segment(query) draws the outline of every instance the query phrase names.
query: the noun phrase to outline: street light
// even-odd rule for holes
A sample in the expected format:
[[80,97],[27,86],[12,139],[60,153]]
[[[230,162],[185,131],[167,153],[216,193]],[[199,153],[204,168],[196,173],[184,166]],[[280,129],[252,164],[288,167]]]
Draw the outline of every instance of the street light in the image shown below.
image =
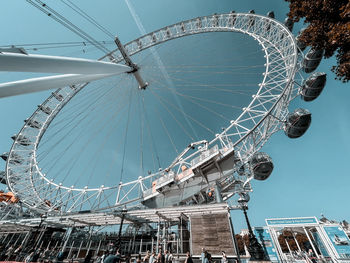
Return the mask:
[[127,215],[127,211],[126,209],[122,209],[121,214],[121,220],[119,230],[118,237],[118,241],[117,246],[119,250],[120,254],[121,252],[121,235],[123,224],[125,217],[126,213]]
[[247,202],[247,198],[241,196],[238,201],[244,214],[246,221],[249,233],[248,238],[249,236],[249,240],[248,251],[250,255],[251,256],[250,261],[262,261],[266,260],[266,256],[263,249],[261,245],[258,241],[252,230],[247,214],[246,210],[248,209]]

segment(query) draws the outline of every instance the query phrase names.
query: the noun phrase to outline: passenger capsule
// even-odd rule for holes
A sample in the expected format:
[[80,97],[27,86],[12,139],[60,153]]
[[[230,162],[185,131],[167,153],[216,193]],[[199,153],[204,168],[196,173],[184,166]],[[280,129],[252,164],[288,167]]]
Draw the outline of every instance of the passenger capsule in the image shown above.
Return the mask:
[[[22,157],[15,153],[12,153],[11,157],[9,161],[9,163],[14,164],[21,164],[23,161]],[[7,152],[6,152],[1,155],[0,156],[3,160],[7,161],[9,157],[9,153]]]
[[213,27],[218,27],[219,23],[219,17],[216,12],[215,14],[214,12],[213,19]]
[[234,10],[233,9],[230,13],[229,20],[229,24],[232,28],[233,27],[236,21],[236,15]]
[[41,125],[39,122],[31,119],[30,120],[26,119],[28,120],[24,120],[24,121],[26,124],[27,125],[31,127],[31,128],[40,129]]
[[307,46],[306,43],[300,40],[300,36],[297,36],[296,39],[296,43],[298,48],[302,51],[304,51]]
[[16,156],[12,156],[10,160],[9,159],[9,163],[14,164],[21,164],[23,163],[23,159],[17,155]]
[[267,16],[271,18],[275,18],[275,15],[273,11],[269,11],[267,14]]
[[54,98],[61,102],[61,100],[62,102],[64,98],[63,97],[61,94],[54,92],[52,93],[53,97],[56,97]]
[[258,152],[253,155],[253,156],[250,162],[251,167],[253,171],[254,177],[254,179],[259,180],[266,180],[271,174],[273,170],[273,165],[272,160],[269,156],[269,155],[263,152]]
[[197,28],[201,28],[202,26],[202,22],[201,18],[197,18],[196,24]]
[[11,137],[14,141],[17,140],[17,143],[24,146],[29,146],[31,143],[31,141],[26,137],[22,135],[14,135]]
[[43,112],[48,115],[52,113],[52,110],[48,107],[46,107],[42,105],[38,105],[38,108]]
[[5,152],[1,155],[0,156],[4,161],[7,161],[9,154],[8,152]]
[[292,113],[288,114],[285,126],[285,134],[290,138],[298,138],[302,136],[306,131],[309,127],[311,123],[311,114],[308,110],[300,108],[298,108]]
[[[271,23],[268,19],[265,23],[265,27],[266,31],[269,31],[271,27]],[[275,15],[273,11],[271,11],[267,13],[267,16],[271,18],[275,18]]]
[[306,55],[303,61],[303,69],[306,73],[310,73],[314,71],[317,68],[321,61],[324,53],[323,49],[310,49]]
[[168,27],[166,30],[166,36],[169,38],[171,35],[170,29]]
[[6,172],[4,171],[0,171],[0,183],[3,184],[7,184],[6,179]]
[[301,51],[304,51],[307,46],[306,43],[300,40],[301,36],[306,29],[307,28],[302,28],[299,32],[296,38],[295,37],[296,43],[298,47]]
[[317,98],[321,93],[326,83],[326,73],[316,72],[309,76],[304,82],[302,86],[301,92],[301,96],[304,101],[311,101]]
[[185,32],[185,24],[183,23],[181,23],[181,28],[182,32]]
[[142,49],[142,43],[140,39],[138,41],[137,39],[137,44],[139,49]]
[[152,37],[152,42],[155,43],[157,42],[157,39],[155,34],[153,32]]
[[287,17],[284,22],[284,25],[288,28],[290,32],[292,32],[294,24],[293,20],[288,17]]
[[[255,19],[256,18],[252,17],[250,18],[249,19],[249,27],[252,27],[255,23]],[[250,10],[249,13],[251,14],[255,14],[255,11],[254,10]]]

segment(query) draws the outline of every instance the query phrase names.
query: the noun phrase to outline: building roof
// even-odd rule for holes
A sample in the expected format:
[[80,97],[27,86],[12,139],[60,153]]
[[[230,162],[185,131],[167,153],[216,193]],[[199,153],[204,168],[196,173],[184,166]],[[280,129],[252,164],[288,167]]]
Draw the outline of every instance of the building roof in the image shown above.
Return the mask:
[[74,226],[78,227],[87,226],[95,226],[116,225],[120,224],[124,214],[124,224],[133,223],[155,223],[161,221],[177,222],[181,220],[181,218],[186,219],[194,215],[221,213],[226,213],[231,209],[238,209],[238,207],[230,207],[225,203],[218,203],[216,204],[189,206],[179,206],[175,207],[151,209],[125,210],[120,210],[112,212],[98,212],[74,213],[62,216],[57,216],[39,217],[27,219],[7,220],[0,222],[0,232],[8,232],[11,228],[11,232],[22,231],[22,232],[26,231],[30,228],[36,227],[40,225],[45,225],[53,227],[69,227]]

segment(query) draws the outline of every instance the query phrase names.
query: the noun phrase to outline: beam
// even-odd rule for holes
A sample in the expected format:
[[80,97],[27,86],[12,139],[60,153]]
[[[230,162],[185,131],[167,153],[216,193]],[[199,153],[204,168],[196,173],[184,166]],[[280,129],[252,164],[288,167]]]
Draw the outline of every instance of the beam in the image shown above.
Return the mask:
[[69,74],[52,76],[35,78],[4,83],[0,84],[0,98],[23,94],[30,93],[59,88],[75,84],[79,84],[88,82],[108,77],[115,75],[120,73],[115,73],[113,74],[91,74],[87,75],[77,74]]
[[115,42],[124,59],[126,63],[131,69],[128,73],[132,73],[136,79],[139,85],[139,89],[146,89],[146,88],[148,85],[148,83],[143,80],[139,72],[139,67],[131,61],[131,59],[127,53],[127,52],[124,47],[124,46],[116,36],[115,38]]
[[158,215],[159,218],[161,218],[166,221],[170,222],[173,221],[169,218],[165,216],[158,211],[157,210],[155,214]]
[[97,226],[97,224],[95,223],[90,222],[74,218],[69,217],[68,220],[72,221],[76,223],[79,223],[84,225],[93,226]]
[[17,72],[36,72],[43,73],[78,74],[112,74],[128,72],[132,70],[132,68],[125,65],[101,61],[76,58],[55,56],[23,54],[15,53],[0,52],[0,71]]

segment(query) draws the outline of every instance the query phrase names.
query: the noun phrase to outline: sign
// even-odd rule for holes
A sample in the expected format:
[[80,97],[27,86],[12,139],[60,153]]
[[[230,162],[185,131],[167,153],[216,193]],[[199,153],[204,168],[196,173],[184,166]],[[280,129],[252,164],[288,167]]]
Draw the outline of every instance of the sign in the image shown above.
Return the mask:
[[265,253],[268,257],[271,262],[279,262],[278,256],[268,228],[264,227],[258,227],[254,228],[254,233],[259,242],[262,246]]
[[344,259],[350,259],[350,241],[343,229],[339,226],[338,225],[336,226],[324,226],[323,228],[331,242],[339,257],[339,258]]
[[312,234],[316,244],[319,249],[321,253],[324,257],[329,257],[329,254],[326,249],[324,245],[318,232],[317,231],[315,232],[311,232],[311,234]]
[[314,224],[318,224],[318,222],[316,218],[314,217],[306,217],[304,218],[291,218],[273,219],[266,219],[266,223],[268,226],[287,225],[302,225],[307,224],[305,225]]

